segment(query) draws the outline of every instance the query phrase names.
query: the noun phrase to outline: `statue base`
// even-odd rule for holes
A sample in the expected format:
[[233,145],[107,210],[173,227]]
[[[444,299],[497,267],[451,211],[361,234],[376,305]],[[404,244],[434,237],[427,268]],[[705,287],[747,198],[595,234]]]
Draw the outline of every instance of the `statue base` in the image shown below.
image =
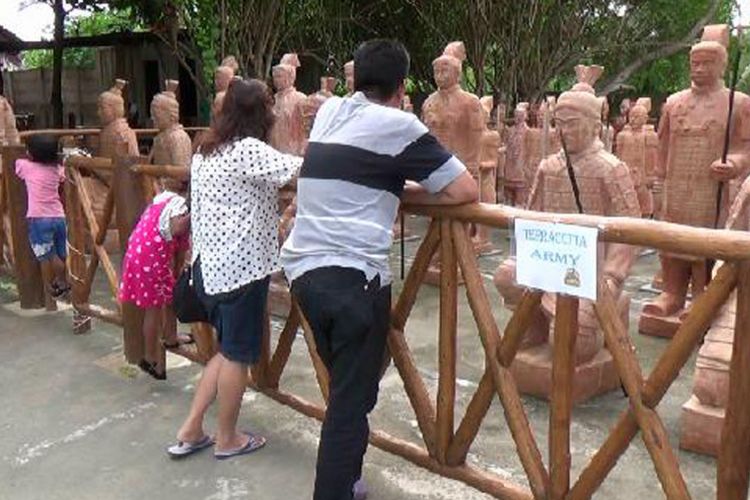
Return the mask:
[[722,427],[724,422],[725,410],[721,408],[702,405],[696,395],[692,395],[690,399],[682,406],[680,438],[680,448],[691,451],[716,457],[720,448]]
[[271,315],[279,317],[288,317],[291,307],[291,297],[289,288],[282,274],[278,273],[273,275],[272,275],[268,293],[268,309]]
[[639,333],[644,335],[671,339],[674,335],[682,323],[681,317],[684,311],[680,310],[677,314],[669,316],[656,316],[642,311],[639,321],[638,327]]
[[[511,366],[511,371],[520,392],[526,394],[549,400],[552,392],[552,347],[549,343],[519,351]],[[606,349],[602,349],[589,361],[575,367],[573,386],[573,400],[575,404],[581,403],[599,395],[618,389],[621,385],[611,354]]]

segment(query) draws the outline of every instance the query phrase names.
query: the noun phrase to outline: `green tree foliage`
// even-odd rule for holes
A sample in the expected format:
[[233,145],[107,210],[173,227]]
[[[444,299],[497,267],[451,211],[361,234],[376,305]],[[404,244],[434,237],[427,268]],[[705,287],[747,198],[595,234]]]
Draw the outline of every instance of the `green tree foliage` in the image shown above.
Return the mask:
[[619,96],[664,96],[688,85],[687,51],[705,24],[730,21],[737,0],[527,0],[520,2],[485,0],[112,0],[105,2],[77,0],[126,11],[161,37],[173,50],[186,68],[188,59],[200,59],[205,73],[195,76],[202,94],[209,95],[214,67],[228,53],[237,56],[243,74],[268,79],[271,66],[284,52],[295,51],[304,59],[306,72],[314,65],[320,73],[329,72],[341,76],[343,63],[350,59],[358,42],[375,37],[395,38],[405,43],[412,57],[411,87],[423,94],[433,90],[431,62],[449,41],[463,40],[467,50],[464,81],[468,89],[479,94],[492,94],[511,103],[521,100],[536,100],[545,92],[568,89],[573,80],[573,67],[580,63],[605,65],[605,73],[599,85],[601,91]]

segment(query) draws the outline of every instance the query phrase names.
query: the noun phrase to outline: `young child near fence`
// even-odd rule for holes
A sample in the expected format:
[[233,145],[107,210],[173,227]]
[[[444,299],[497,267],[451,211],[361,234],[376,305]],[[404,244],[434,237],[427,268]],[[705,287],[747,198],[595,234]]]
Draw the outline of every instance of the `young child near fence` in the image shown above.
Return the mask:
[[177,193],[186,191],[185,183],[166,178],[162,182],[163,190],[144,211],[130,236],[122,267],[122,274],[119,298],[121,302],[128,302],[145,311],[143,325],[145,352],[139,366],[142,370],[158,380],[166,380],[166,371],[159,347],[159,333],[162,332],[164,348],[172,350],[194,341],[190,335],[178,335],[176,319],[172,307],[173,290],[175,283],[181,254],[188,249],[190,216],[185,198]]
[[66,226],[64,210],[60,195],[60,188],[65,179],[64,168],[60,163],[58,153],[58,141],[56,136],[44,134],[31,136],[27,141],[28,159],[18,159],[15,164],[16,174],[25,182],[27,193],[27,222],[29,239],[32,250],[42,269],[42,274],[48,291],[53,298],[62,298],[71,290],[67,280],[66,260],[67,252]]

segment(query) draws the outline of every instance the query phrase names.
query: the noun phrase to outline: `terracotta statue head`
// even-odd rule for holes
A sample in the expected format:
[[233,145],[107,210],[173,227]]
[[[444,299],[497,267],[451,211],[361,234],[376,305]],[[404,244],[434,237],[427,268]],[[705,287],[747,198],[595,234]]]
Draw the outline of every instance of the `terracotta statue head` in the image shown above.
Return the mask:
[[216,68],[214,75],[214,84],[216,92],[225,92],[227,89],[231,80],[234,75],[233,69],[227,66],[220,66]]
[[441,56],[433,61],[433,67],[435,83],[439,89],[449,89],[459,84],[461,65],[459,61],[451,56]]
[[630,108],[629,115],[629,123],[633,130],[640,130],[648,121],[649,113],[651,109],[651,99],[647,97],[643,98],[639,98],[634,105]]
[[179,103],[176,97],[179,82],[175,80],[167,80],[165,83],[165,91],[156,95],[152,101],[151,106],[151,116],[155,126],[161,130],[171,127],[179,122]]
[[438,88],[443,90],[452,88],[459,84],[462,68],[462,64],[466,57],[465,49],[462,42],[452,42],[446,46],[442,55],[433,61],[434,78]]
[[239,70],[239,64],[237,60],[234,55],[229,55],[224,58],[221,62],[220,66],[227,67],[231,68],[233,72],[233,75],[236,75]]
[[402,101],[402,110],[406,111],[410,113],[413,113],[413,105],[411,101],[410,96],[405,94]]
[[448,44],[445,48],[443,54],[452,56],[462,62],[466,60],[467,56],[465,46],[463,42],[459,41],[453,41]]
[[529,103],[525,102],[521,102],[517,104],[517,105],[514,111],[514,123],[517,125],[521,125],[526,123],[528,118]]
[[295,79],[295,68],[286,64],[280,64],[275,66],[274,66],[272,70],[273,82],[275,89],[279,92],[286,90],[294,86]]
[[298,55],[295,53],[285,53],[282,57],[279,63],[285,65],[292,67],[294,71],[296,78],[296,69],[301,66]]
[[729,42],[729,30],[727,25],[710,25],[705,27],[701,41],[693,46],[690,53],[690,73],[693,84],[699,87],[715,86],[723,77],[727,64],[727,49]]
[[344,66],[345,84],[348,92],[353,94],[354,90],[354,61],[348,61]]
[[582,152],[589,148],[597,139],[600,135],[603,104],[603,99],[596,97],[594,92],[593,85],[604,69],[600,66],[579,66],[575,67],[579,82],[570,90],[561,94],[557,102],[555,116],[557,127],[562,135],[568,152],[574,154]]
[[118,78],[112,88],[100,94],[97,102],[98,108],[98,114],[101,124],[105,126],[119,118],[123,118],[125,114],[124,105],[124,100],[122,96],[122,92],[128,82]]

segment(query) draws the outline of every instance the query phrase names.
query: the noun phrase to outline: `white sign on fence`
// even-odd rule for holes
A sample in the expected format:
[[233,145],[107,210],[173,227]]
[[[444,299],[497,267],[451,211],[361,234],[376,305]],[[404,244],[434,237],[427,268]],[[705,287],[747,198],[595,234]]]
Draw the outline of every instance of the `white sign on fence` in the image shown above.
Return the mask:
[[521,285],[550,292],[562,293],[592,300],[597,299],[597,239],[598,233],[597,228],[515,219],[516,254],[517,258],[516,281]]

